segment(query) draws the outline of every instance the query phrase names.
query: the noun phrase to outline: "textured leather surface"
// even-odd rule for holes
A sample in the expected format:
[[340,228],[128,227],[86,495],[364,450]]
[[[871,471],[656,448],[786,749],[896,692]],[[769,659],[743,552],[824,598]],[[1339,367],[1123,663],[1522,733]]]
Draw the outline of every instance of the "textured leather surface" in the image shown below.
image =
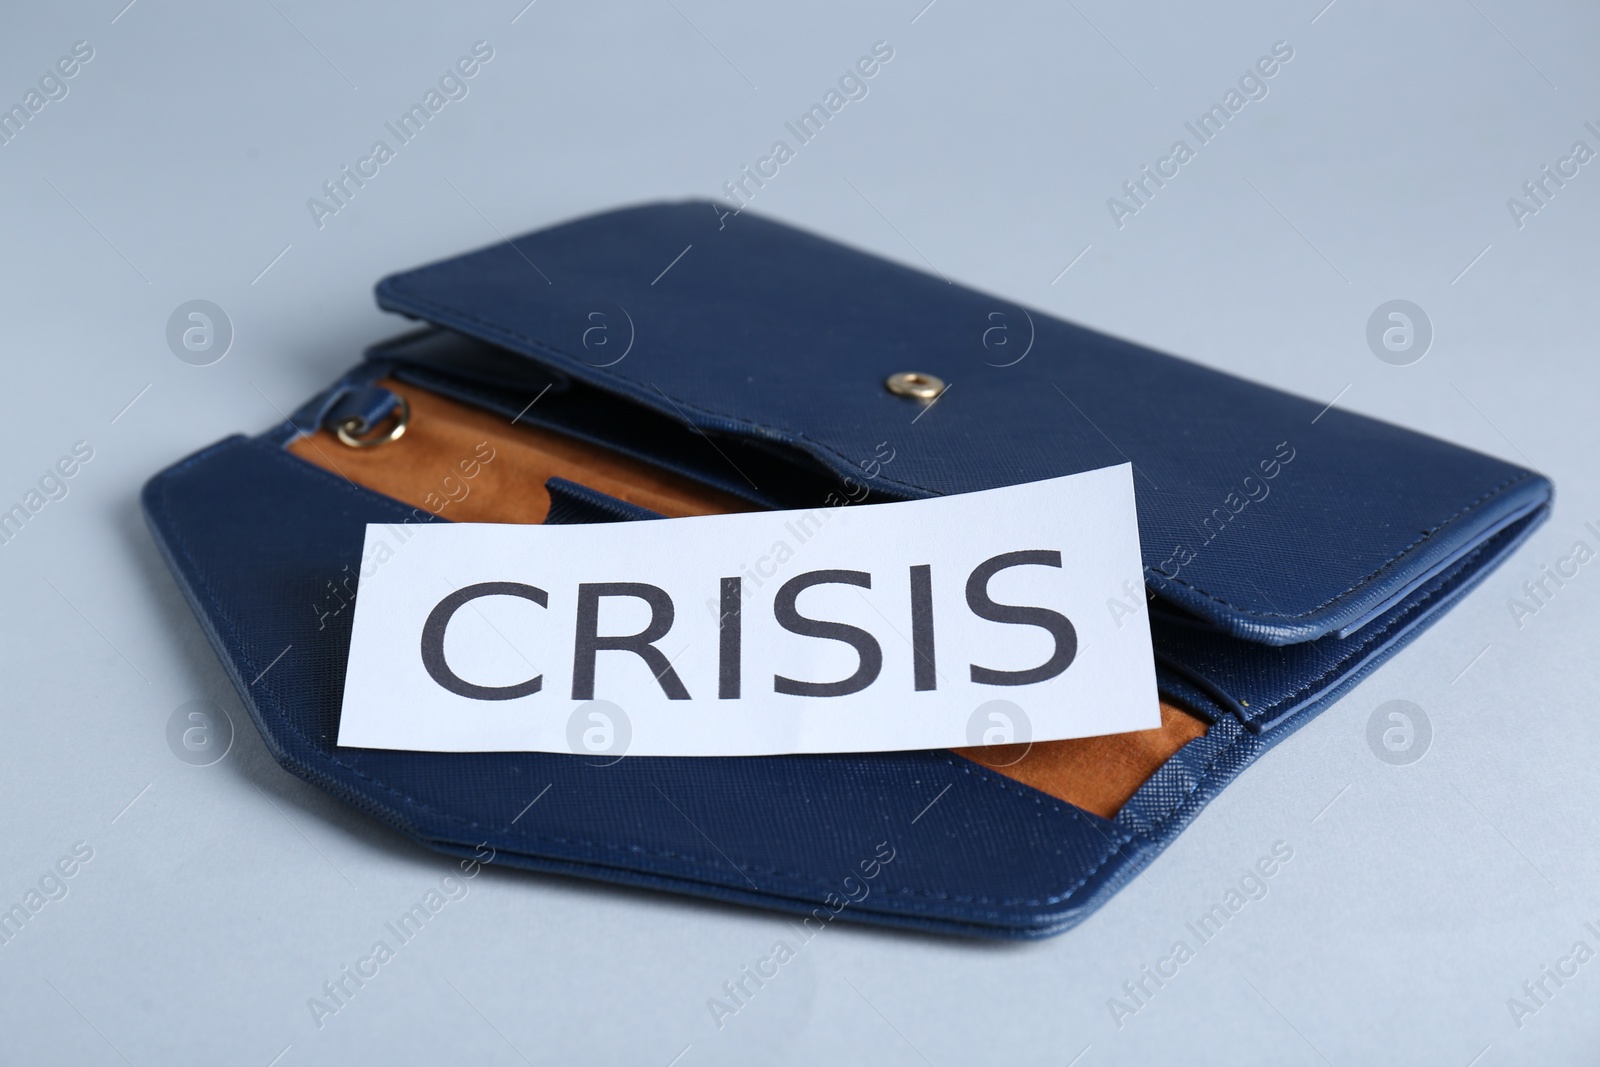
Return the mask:
[[[710,432],[786,447],[853,478],[886,440],[897,456],[873,481],[882,492],[919,496],[983,489],[1133,461],[1138,472],[1139,518],[1148,580],[1167,598],[1230,634],[1276,645],[1358,629],[1509,520],[1548,501],[1549,482],[1513,465],[1419,434],[1232,377],[1049,317],[747,213],[726,219],[709,203],[648,205],[594,216],[386,278],[378,285],[379,304],[525,355],[544,368]],[[918,405],[883,388],[889,374],[909,370],[933,373],[953,384],[924,418]],[[583,341],[599,312],[617,333],[630,323],[632,351],[621,361]],[[1294,454],[1271,480],[1262,475],[1282,443]],[[999,321],[1007,325],[1008,347],[984,346]],[[549,285],[527,267],[529,259],[552,279]]]
[[[334,745],[352,612],[337,591],[354,587],[365,524],[434,521],[426,512],[356,486],[283,451],[300,430],[288,423],[257,439],[229,438],[154,477],[143,495],[153,533],[275,757],[287,768],[435,849],[458,856],[493,847],[497,862],[818,915],[982,936],[1033,937],[1070,927],[1128,882],[1248,763],[1339,698],[1476,584],[1547,514],[1550,486],[1540,475],[1425,437],[1276,392],[1035,314],[1030,355],[1007,368],[980,341],[996,310],[1025,322],[1024,310],[750,216],[718,222],[707,205],[672,205],[604,215],[385,281],[382,302],[478,338],[426,331],[387,345],[296,414],[302,428],[343,392],[390,374],[483,407],[597,441],[767,505],[817,499],[847,475],[871,500],[964,491],[1134,460],[1148,575],[1161,596],[1150,611],[1161,691],[1213,723],[1163,764],[1109,821],[943,752],[745,759],[624,759],[607,767],[555,754],[429,754],[340,749]],[[602,368],[583,360],[581,332],[593,308],[625,309],[638,334],[627,360]],[[555,521],[638,518],[585,486],[551,485]],[[931,410],[887,393],[882,378],[897,370],[927,370],[955,383]],[[844,903],[882,841],[895,851],[859,902]],[[1250,492],[1247,475],[1271,492],[1236,511],[1227,494]],[[869,478],[862,469],[887,441],[895,458]],[[531,285],[523,254],[540,263],[554,283]],[[1193,556],[1171,577],[1172,544],[1189,545]],[[1230,512],[1208,541],[1204,524],[1218,506]],[[650,280],[689,243],[694,246],[655,286]]]

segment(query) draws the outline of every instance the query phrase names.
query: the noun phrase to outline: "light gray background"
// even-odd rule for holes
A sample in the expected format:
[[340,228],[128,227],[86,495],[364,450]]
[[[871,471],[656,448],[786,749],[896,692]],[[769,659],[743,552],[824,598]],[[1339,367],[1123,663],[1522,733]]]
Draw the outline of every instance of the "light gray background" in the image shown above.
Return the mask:
[[[1481,0],[1242,3],[1216,10],[1087,0],[1024,10],[957,0],[757,5],[688,0],[455,4],[448,13],[268,0],[233,5],[114,0],[11,8],[0,20],[0,101],[9,105],[80,38],[96,56],[0,155],[5,392],[0,502],[9,507],[79,438],[94,446],[94,460],[0,553],[5,721],[0,900],[9,905],[80,839],[95,857],[0,953],[0,1043],[9,1062],[306,1064],[347,1062],[870,1063],[1592,1063],[1600,1037],[1600,961],[1591,961],[1519,1028],[1506,1002],[1600,923],[1595,702],[1600,562],[1592,563],[1519,628],[1507,601],[1599,520],[1593,311],[1600,163],[1589,165],[1519,230],[1505,201],[1600,121],[1596,10],[1588,5]],[[135,494],[153,471],[228,433],[263,429],[402,323],[374,311],[369,289],[381,274],[594,210],[661,197],[713,196],[879,39],[896,57],[757,199],[756,209],[993,292],[1254,379],[1541,468],[1560,487],[1555,516],[1506,566],[1409,649],[1244,776],[1144,875],[1078,930],[1040,944],[997,946],[832,926],[719,1032],[705,1001],[788,930],[774,915],[571,881],[489,871],[319,1031],[305,1003],[452,867],[281,772],[267,755],[145,532]],[[319,231],[305,202],[480,38],[496,57],[421,135]],[[1119,231],[1104,203],[1280,39],[1296,56],[1227,130]],[[1119,1030],[1106,1004],[1279,839],[1295,856],[1229,926]],[[220,703],[240,729],[226,759],[201,769],[175,759],[164,736],[172,710],[195,698]],[[1437,330],[1427,358],[1407,368],[1380,363],[1363,339],[1368,314],[1391,297],[1417,301]],[[194,297],[224,306],[237,336],[222,362],[194,368],[167,351],[167,315]],[[1432,719],[1432,749],[1410,767],[1380,763],[1365,741],[1368,715],[1389,699],[1413,700]]]

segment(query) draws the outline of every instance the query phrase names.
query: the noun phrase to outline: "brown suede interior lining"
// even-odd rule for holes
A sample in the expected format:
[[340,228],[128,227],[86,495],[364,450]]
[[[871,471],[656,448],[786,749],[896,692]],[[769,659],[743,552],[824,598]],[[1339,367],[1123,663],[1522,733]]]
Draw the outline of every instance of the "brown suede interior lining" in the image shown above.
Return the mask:
[[[550,506],[545,480],[558,476],[671,517],[754,510],[746,501],[610,450],[479,409],[389,378],[378,383],[405,397],[411,406],[410,422],[401,438],[372,448],[351,448],[325,429],[290,444],[292,454],[375,491],[457,522],[542,523]],[[1085,810],[1109,819],[1176,750],[1207,731],[1203,722],[1177,705],[1161,702],[1162,725],[1154,730],[1070,740],[956,749],[957,754]]]

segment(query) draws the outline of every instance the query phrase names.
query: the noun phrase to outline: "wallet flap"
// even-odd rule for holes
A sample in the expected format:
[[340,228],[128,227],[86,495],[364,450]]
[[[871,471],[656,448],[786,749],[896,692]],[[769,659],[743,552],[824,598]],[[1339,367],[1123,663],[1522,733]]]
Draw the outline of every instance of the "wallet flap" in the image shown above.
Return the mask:
[[[1038,480],[1129,461],[1134,463],[1146,580],[1167,601],[1229,636],[1272,646],[1351,635],[1549,500],[1550,483],[1533,472],[1433,438],[1252,383],[1045,315],[756,216],[693,202],[644,206],[592,216],[386,278],[376,289],[380,306],[526,356],[546,371],[685,422],[704,433],[795,451],[884,497],[915,498]],[[888,376],[909,371],[938,376],[950,385],[931,405],[887,390]]]

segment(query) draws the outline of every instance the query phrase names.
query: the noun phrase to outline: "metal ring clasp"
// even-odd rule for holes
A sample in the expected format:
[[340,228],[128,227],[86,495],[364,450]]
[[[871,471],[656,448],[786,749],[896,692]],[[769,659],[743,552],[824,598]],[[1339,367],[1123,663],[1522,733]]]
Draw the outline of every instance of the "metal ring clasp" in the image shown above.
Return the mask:
[[352,416],[335,427],[335,432],[339,440],[345,445],[352,448],[372,448],[397,440],[404,435],[411,417],[410,405],[404,396],[396,393],[398,404],[392,415],[392,421],[387,430],[372,436],[357,436],[366,433],[371,429],[360,416]]

